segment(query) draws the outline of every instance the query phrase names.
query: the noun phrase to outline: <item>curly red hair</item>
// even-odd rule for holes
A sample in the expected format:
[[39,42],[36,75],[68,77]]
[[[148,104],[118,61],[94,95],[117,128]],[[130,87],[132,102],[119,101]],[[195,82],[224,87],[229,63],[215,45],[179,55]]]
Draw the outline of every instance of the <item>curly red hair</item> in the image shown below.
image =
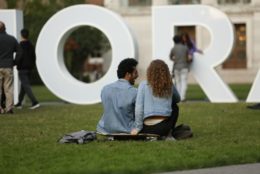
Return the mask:
[[153,60],[150,64],[147,70],[147,80],[149,85],[150,85],[154,96],[166,98],[171,97],[172,93],[172,86],[173,84],[171,75],[169,69],[167,65],[164,61],[157,59],[158,60]]

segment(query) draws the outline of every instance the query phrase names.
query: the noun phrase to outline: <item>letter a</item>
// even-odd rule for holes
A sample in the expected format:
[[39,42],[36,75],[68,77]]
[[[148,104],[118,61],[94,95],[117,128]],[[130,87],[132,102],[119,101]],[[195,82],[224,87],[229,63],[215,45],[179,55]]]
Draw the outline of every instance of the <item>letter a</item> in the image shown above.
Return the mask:
[[260,70],[259,70],[254,82],[252,86],[246,101],[249,102],[260,102]]

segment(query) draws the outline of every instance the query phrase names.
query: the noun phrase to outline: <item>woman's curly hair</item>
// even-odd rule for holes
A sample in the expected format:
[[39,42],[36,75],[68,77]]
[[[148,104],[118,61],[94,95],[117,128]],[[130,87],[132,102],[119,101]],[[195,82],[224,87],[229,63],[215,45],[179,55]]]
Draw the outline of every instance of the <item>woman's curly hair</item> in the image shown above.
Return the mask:
[[147,80],[149,85],[150,85],[154,96],[166,98],[171,97],[172,93],[172,86],[173,84],[171,75],[169,69],[167,65],[164,61],[158,59],[151,62],[147,70]]

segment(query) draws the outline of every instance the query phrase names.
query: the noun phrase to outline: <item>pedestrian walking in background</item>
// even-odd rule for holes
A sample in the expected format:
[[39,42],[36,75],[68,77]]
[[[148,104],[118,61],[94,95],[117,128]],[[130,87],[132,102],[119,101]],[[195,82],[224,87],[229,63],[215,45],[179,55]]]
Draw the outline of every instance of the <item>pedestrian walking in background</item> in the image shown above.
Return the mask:
[[174,63],[173,68],[173,73],[175,80],[176,88],[180,95],[181,101],[185,101],[186,99],[187,82],[189,69],[189,63],[190,65],[189,56],[189,50],[187,46],[183,44],[182,43],[181,36],[177,35],[176,34],[173,38],[174,43],[174,47],[171,49],[169,57],[173,62]]
[[36,58],[35,49],[32,43],[30,42],[29,37],[29,30],[25,29],[21,29],[21,40],[20,45],[23,51],[23,52],[22,56],[15,60],[15,64],[17,65],[17,68],[21,85],[20,91],[19,94],[18,103],[14,105],[17,108],[22,108],[22,104],[25,94],[27,94],[27,95],[31,101],[32,105],[29,109],[35,109],[41,106],[35,97],[32,91],[30,83],[30,77],[32,70],[35,66],[35,62]]

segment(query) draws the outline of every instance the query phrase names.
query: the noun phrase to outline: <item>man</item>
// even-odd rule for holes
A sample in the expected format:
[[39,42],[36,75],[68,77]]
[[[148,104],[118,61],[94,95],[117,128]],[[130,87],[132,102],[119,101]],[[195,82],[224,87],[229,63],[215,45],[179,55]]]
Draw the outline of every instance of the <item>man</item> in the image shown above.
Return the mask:
[[12,36],[7,34],[6,31],[5,25],[4,23],[0,21],[0,86],[0,96],[2,96],[2,88],[3,88],[6,99],[5,108],[4,110],[2,107],[0,107],[1,113],[7,113],[12,114],[13,112],[12,107],[13,109],[13,70],[14,60],[13,56],[16,51],[16,57],[17,57],[21,56],[22,52],[22,51],[16,39]]
[[103,115],[97,126],[97,131],[104,134],[113,133],[130,133],[134,123],[134,113],[135,103],[137,92],[137,88],[133,87],[135,80],[138,76],[138,73],[136,67],[138,63],[135,59],[131,58],[127,58],[120,62],[119,67],[118,65],[117,75],[119,79],[117,81],[107,85],[103,88],[101,94],[101,98],[104,110]]
[[19,100],[15,107],[20,108],[22,108],[22,104],[25,94],[27,94],[27,95],[31,101],[32,105],[30,108],[31,109],[35,109],[39,107],[40,107],[40,105],[34,95],[31,89],[30,82],[30,76],[31,72],[35,65],[36,56],[35,53],[35,49],[31,42],[29,40],[29,31],[26,29],[22,29],[21,31],[21,35],[22,39],[20,43],[21,49],[22,47],[23,52],[22,56],[18,59],[15,60],[15,65],[16,63],[18,71],[19,75],[19,78],[21,83],[21,87],[19,95]]

